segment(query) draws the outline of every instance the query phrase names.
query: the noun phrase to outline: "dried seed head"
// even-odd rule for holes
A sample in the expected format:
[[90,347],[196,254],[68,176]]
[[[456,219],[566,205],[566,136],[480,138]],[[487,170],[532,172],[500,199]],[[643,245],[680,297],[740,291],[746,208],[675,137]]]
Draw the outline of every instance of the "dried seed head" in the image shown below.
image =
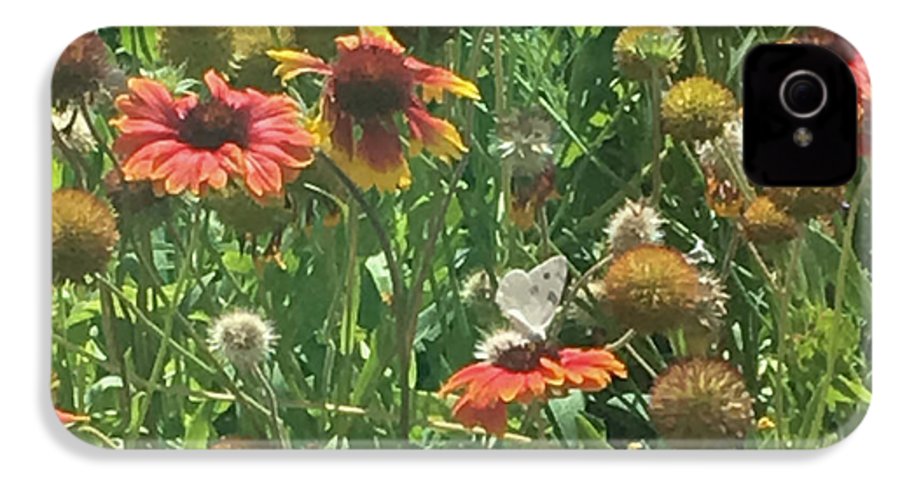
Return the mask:
[[796,220],[766,196],[759,196],[749,205],[742,217],[741,224],[748,239],[762,245],[780,243],[796,238],[800,232],[800,228]]
[[59,58],[55,67],[52,80],[52,95],[54,106],[65,108],[71,102],[77,103],[88,95],[99,91],[110,70],[109,55],[106,45],[97,33],[91,32],[78,38],[70,44],[66,48]]
[[553,133],[553,126],[542,111],[534,109],[514,111],[510,114],[500,119],[497,134],[499,142],[498,148],[502,161],[509,164],[512,176],[536,176],[542,173],[553,160],[554,151],[551,141]]
[[752,427],[754,418],[752,401],[741,375],[727,362],[714,359],[693,359],[670,366],[668,370],[657,378],[651,391],[650,416],[659,432],[673,447],[709,447],[713,446],[728,447],[731,441],[743,439]]
[[660,244],[663,238],[662,226],[664,222],[654,207],[645,205],[643,201],[636,202],[626,198],[625,204],[611,216],[605,232],[608,236],[609,249],[613,255],[618,255],[632,248],[642,244]]
[[674,329],[695,321],[695,313],[701,290],[698,270],[687,261],[681,252],[666,246],[644,244],[631,249],[614,258],[600,286],[601,299],[612,315],[623,327],[635,329],[638,333],[646,334]]
[[52,217],[53,269],[54,281],[69,280],[76,282],[82,282],[85,275],[104,271],[119,238],[115,216],[107,204],[84,190],[63,188],[54,192],[52,196]]
[[215,320],[209,331],[209,343],[212,350],[220,353],[238,368],[248,368],[263,362],[272,350],[278,337],[269,323],[256,314],[243,311],[236,311],[222,316]]

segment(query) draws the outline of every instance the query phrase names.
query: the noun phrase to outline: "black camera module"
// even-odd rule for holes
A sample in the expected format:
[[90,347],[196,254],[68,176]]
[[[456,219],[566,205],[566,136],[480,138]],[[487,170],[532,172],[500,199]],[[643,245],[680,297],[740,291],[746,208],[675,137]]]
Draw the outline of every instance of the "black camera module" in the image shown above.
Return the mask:
[[853,177],[857,166],[857,91],[853,75],[844,61],[828,49],[814,45],[788,44],[764,44],[756,47],[746,55],[744,66],[744,166],[747,176],[757,184],[773,186],[830,186],[844,184]]
[[780,95],[784,108],[792,115],[799,118],[809,118],[820,112],[827,102],[827,86],[820,76],[810,70],[797,70],[788,75],[782,82],[780,90]]

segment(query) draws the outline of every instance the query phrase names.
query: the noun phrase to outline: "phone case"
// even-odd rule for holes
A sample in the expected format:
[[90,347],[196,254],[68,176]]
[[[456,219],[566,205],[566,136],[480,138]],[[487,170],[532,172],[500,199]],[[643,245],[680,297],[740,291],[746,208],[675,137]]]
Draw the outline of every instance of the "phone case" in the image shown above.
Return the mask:
[[[241,449],[246,448],[813,448],[831,445],[851,432],[864,416],[871,397],[869,78],[860,55],[837,35],[814,27],[500,27],[113,27],[90,32],[73,41],[58,59],[52,81],[52,402],[65,429],[89,444],[111,448]],[[847,62],[858,84],[860,161],[852,183],[830,188],[761,188],[742,174],[741,71],[743,56],[758,43],[810,42],[830,48]]]

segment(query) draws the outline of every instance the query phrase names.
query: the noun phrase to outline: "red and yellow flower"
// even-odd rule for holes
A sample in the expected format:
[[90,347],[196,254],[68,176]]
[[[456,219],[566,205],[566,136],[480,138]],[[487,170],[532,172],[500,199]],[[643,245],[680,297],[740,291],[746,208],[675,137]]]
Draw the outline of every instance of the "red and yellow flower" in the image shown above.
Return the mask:
[[266,95],[253,89],[235,90],[217,73],[211,69],[203,77],[211,95],[206,99],[190,94],[176,98],[160,83],[146,78],[129,79],[129,92],[117,98],[116,104],[122,115],[112,122],[121,133],[113,148],[122,159],[122,170],[127,181],[150,180],[158,196],[165,193],[176,195],[187,189],[198,195],[204,194],[208,188],[222,189],[230,178],[241,179],[249,192],[257,199],[283,194],[285,184],[295,179],[303,168],[311,164],[314,137],[299,125],[299,108],[295,101],[284,95]]
[[598,391],[604,389],[611,381],[613,375],[622,378],[627,376],[626,368],[612,353],[604,349],[554,348],[542,342],[533,341],[513,331],[506,331],[495,334],[486,341],[481,348],[484,360],[464,367],[451,376],[438,394],[444,396],[456,392],[462,392],[453,408],[453,416],[467,427],[481,426],[489,433],[499,436],[505,435],[507,423],[507,403],[528,403],[566,394],[569,389],[580,389],[586,391]]
[[[425,106],[431,99],[440,100],[445,91],[465,98],[480,99],[477,86],[445,69],[427,64],[405,53],[405,48],[396,41],[386,28],[360,27],[358,35],[337,36],[337,58],[329,63],[306,52],[287,50],[274,50],[267,53],[280,64],[274,72],[285,81],[304,73],[316,73],[328,76],[321,98],[319,115],[311,129],[318,135],[323,149],[357,185],[366,190],[374,186],[383,192],[409,187],[411,176],[401,141],[401,124],[406,124],[409,134],[408,155],[415,156],[424,148],[446,161],[460,158],[467,150],[457,129],[449,122],[433,117]],[[419,86],[423,89],[421,99],[416,90]]]

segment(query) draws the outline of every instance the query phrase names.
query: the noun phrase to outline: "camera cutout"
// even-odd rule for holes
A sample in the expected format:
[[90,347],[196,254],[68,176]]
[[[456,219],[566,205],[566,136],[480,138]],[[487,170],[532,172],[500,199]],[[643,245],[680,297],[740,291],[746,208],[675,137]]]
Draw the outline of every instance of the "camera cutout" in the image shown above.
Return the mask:
[[857,90],[851,71],[842,59],[828,49],[813,45],[783,44],[767,44],[756,47],[746,56],[744,68],[744,166],[747,176],[757,184],[775,186],[830,186],[844,184],[853,177],[857,167]]

